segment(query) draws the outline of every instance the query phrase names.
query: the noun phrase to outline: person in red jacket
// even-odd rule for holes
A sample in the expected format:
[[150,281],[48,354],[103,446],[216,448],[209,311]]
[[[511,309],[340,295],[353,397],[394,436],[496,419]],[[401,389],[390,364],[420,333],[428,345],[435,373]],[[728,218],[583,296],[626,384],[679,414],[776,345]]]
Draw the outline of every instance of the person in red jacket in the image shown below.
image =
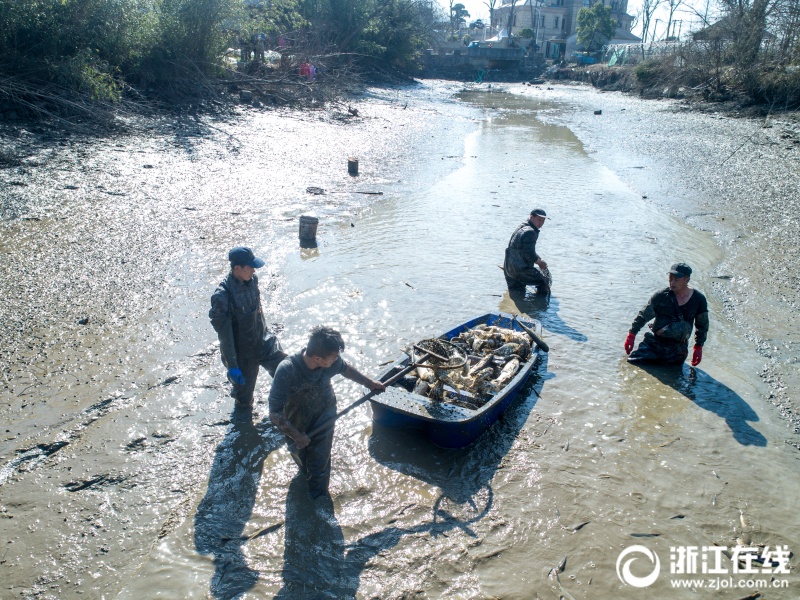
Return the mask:
[[[688,341],[694,327],[695,331],[695,342],[691,365],[696,366],[702,361],[702,349],[707,337],[709,322],[707,302],[703,294],[689,286],[692,269],[686,263],[678,263],[673,265],[668,273],[670,286],[655,293],[633,321],[624,345],[630,363],[682,364],[688,356]],[[652,319],[651,332],[646,332],[644,338],[636,350],[632,351],[634,346],[636,334]]]

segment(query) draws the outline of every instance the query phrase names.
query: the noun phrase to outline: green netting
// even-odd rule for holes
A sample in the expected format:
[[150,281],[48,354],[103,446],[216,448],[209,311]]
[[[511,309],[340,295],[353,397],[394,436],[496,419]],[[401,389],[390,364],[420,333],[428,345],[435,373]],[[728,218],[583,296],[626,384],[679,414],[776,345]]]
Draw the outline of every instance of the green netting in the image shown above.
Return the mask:
[[646,44],[637,43],[631,44],[614,44],[608,45],[603,48],[600,62],[605,63],[609,66],[622,66],[628,64],[635,64],[641,61],[673,54],[677,53],[681,48],[683,44],[680,42],[653,42]]

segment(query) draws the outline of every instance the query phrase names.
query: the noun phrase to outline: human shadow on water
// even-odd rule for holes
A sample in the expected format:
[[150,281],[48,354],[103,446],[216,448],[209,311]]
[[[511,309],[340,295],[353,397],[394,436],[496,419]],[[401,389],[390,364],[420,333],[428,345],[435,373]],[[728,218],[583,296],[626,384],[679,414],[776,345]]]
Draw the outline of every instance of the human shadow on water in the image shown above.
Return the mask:
[[759,417],[746,401],[728,387],[697,367],[690,367],[686,364],[679,366],[662,366],[642,364],[637,366],[677,392],[688,398],[698,406],[723,418],[733,434],[734,439],[743,445],[767,446],[767,438],[749,425],[748,421],[755,422],[759,421]]
[[[435,537],[457,529],[472,537],[477,537],[471,526],[487,516],[493,504],[493,493],[490,482],[500,463],[511,447],[533,408],[545,380],[554,376],[547,373],[545,357],[532,376],[533,383],[525,386],[521,392],[522,398],[509,408],[501,419],[472,446],[461,450],[446,450],[435,446],[415,430],[390,430],[374,425],[369,444],[370,455],[378,462],[389,468],[419,479],[440,488],[442,492],[433,507],[431,520],[412,527],[391,526],[347,544],[335,516],[331,499],[326,497],[311,501],[304,478],[296,476],[287,494],[284,563],[282,574],[283,587],[275,598],[283,600],[324,599],[354,599],[358,592],[361,576],[367,565],[375,556],[394,547],[406,536],[429,532]],[[401,518],[404,508],[399,508],[389,520]]]
[[198,507],[194,520],[194,537],[196,550],[201,554],[213,554],[216,571],[211,582],[212,597],[226,600],[231,599],[252,588],[258,580],[258,572],[250,569],[241,548],[247,540],[242,534],[251,517],[260,481],[264,461],[271,451],[277,448],[283,438],[274,429],[271,424],[264,422],[257,424],[247,421],[232,423],[221,443],[217,447],[208,482],[208,488]]
[[434,521],[407,528],[390,527],[363,537],[350,544],[345,543],[344,536],[336,518],[331,498],[327,496],[311,500],[305,479],[298,476],[292,481],[287,495],[284,560],[282,572],[283,586],[274,598],[278,600],[329,599],[343,600],[355,599],[359,588],[361,575],[370,561],[380,553],[397,545],[404,536],[430,532],[435,536],[460,528],[475,537],[468,524],[486,516],[492,504],[491,489],[482,509],[477,508],[474,516],[466,522],[450,515],[438,500],[434,508]]
[[500,302],[500,310],[504,312],[524,314],[540,320],[543,328],[550,332],[563,335],[577,342],[588,342],[588,337],[570,326],[558,315],[559,305],[558,299],[549,294],[535,294],[521,290],[509,290]]

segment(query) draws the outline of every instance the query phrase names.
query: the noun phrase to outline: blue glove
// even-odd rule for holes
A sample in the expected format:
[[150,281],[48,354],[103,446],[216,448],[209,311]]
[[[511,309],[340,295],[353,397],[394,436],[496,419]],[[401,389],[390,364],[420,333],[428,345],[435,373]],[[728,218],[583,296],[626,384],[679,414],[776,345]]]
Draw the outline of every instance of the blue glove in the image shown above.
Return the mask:
[[233,368],[228,370],[228,376],[230,380],[234,383],[238,385],[243,385],[247,382],[243,375],[241,370],[238,368]]

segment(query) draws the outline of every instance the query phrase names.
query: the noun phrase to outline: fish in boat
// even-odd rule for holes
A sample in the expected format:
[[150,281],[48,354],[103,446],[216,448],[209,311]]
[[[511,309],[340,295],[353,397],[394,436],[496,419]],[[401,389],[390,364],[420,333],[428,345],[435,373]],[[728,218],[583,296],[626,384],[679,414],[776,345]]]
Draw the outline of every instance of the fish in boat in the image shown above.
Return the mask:
[[[417,377],[403,378],[383,393],[371,399],[373,421],[387,428],[417,428],[423,430],[435,444],[447,448],[461,448],[471,444],[494,423],[513,401],[528,379],[540,356],[538,348],[511,314],[489,313],[469,320],[434,339],[442,341],[438,354],[447,346],[457,350],[464,365],[449,369],[435,367],[453,366],[429,358],[425,359],[424,366],[416,368]],[[420,351],[410,351],[410,355],[395,361],[378,378],[384,382],[422,356]],[[475,339],[498,339],[501,343],[494,347],[482,346],[477,355],[473,348]],[[538,334],[542,326],[535,319],[516,318]],[[504,348],[502,355],[496,352]]]

